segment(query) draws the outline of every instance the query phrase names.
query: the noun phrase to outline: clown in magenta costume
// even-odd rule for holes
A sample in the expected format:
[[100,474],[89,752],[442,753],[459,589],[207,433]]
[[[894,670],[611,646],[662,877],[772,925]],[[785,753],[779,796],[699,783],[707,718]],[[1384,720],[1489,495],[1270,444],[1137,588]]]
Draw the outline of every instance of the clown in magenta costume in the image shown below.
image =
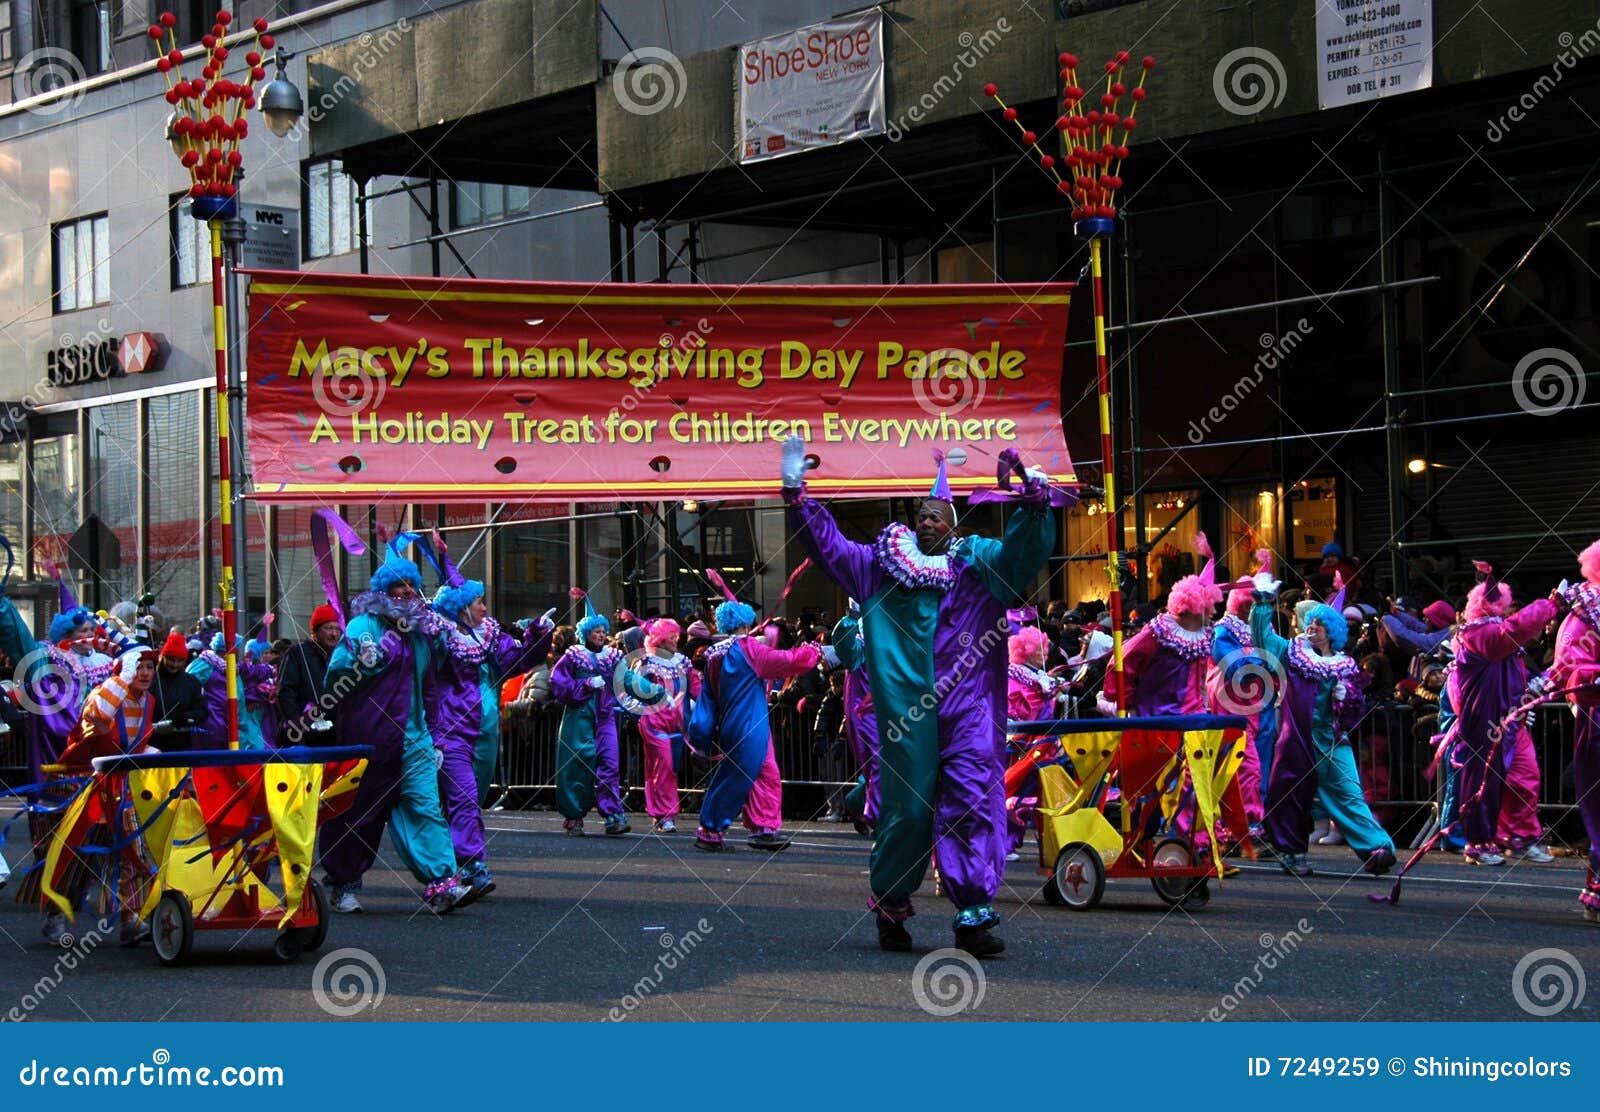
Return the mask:
[[[716,739],[722,754],[703,798],[696,847],[711,852],[723,850],[726,830],[751,802],[751,794],[770,763],[774,768],[766,685],[814,669],[824,656],[815,644],[804,644],[784,651],[748,633],[756,617],[750,605],[731,599],[719,605],[715,614],[718,630],[730,635],[705,651],[706,675],[701,684],[701,698],[715,724]],[[771,820],[760,808],[746,820],[755,832],[748,843],[754,848],[778,852],[789,843],[766,826]]]
[[[1507,715],[1521,703],[1528,684],[1522,651],[1560,611],[1552,598],[1535,600],[1510,617],[1505,614],[1512,601],[1510,588],[1491,573],[1471,591],[1453,640],[1454,660],[1447,685],[1456,716],[1452,729],[1460,760],[1458,791],[1462,829],[1467,842],[1465,859],[1479,865],[1504,865],[1503,848],[1525,849],[1537,843],[1542,832],[1535,811],[1540,777],[1530,735],[1519,717],[1502,727]],[[1503,826],[1515,846],[1501,847],[1498,836]],[[1504,813],[1506,803],[1513,804],[1510,816]]]
[[[1206,680],[1207,704],[1213,713],[1244,715],[1247,725],[1244,759],[1236,776],[1251,834],[1260,834],[1264,810],[1262,794],[1263,768],[1270,767],[1272,742],[1276,734],[1276,680],[1262,656],[1256,652],[1247,616],[1252,604],[1251,590],[1244,586],[1227,592],[1225,614],[1213,627],[1210,669]],[[1258,572],[1271,572],[1271,550],[1259,549],[1256,554]]]
[[486,840],[481,811],[498,761],[500,726],[499,688],[504,677],[527,671],[549,654],[553,610],[528,625],[519,638],[507,633],[485,612],[483,582],[462,577],[435,533],[435,546],[446,582],[435,595],[433,605],[443,625],[430,655],[435,673],[434,700],[429,707],[430,732],[441,757],[438,776],[441,805],[449,827],[461,878],[481,897],[496,887],[486,863]]
[[1364,869],[1375,876],[1387,872],[1395,863],[1393,841],[1373,817],[1364,798],[1348,733],[1363,713],[1361,668],[1342,651],[1349,630],[1341,611],[1321,602],[1308,609],[1304,634],[1290,641],[1274,630],[1272,601],[1279,583],[1266,572],[1258,573],[1250,619],[1253,647],[1285,678],[1279,735],[1274,752],[1266,802],[1265,829],[1285,872],[1302,876],[1312,874],[1306,855],[1314,797],[1337,823],[1349,846],[1365,861]]
[[1045,565],[1055,543],[1055,522],[1045,477],[1031,473],[1002,540],[954,536],[955,516],[940,461],[940,480],[918,511],[916,533],[899,522],[886,527],[872,545],[846,540],[824,506],[804,495],[804,443],[793,437],[784,448],[783,479],[792,528],[814,562],[849,596],[862,601],[866,662],[878,714],[880,754],[880,811],[870,873],[881,948],[905,951],[913,945],[905,924],[935,846],[946,892],[956,907],[956,944],[981,957],[1003,952],[1004,943],[991,932],[1000,917],[992,905],[1003,874],[1007,840],[1001,755],[1007,680],[999,643],[1007,627],[1006,612]]
[[1579,812],[1589,840],[1587,877],[1579,898],[1587,922],[1600,925],[1600,541],[1595,541],[1581,553],[1579,559],[1584,581],[1572,591],[1572,609],[1560,626],[1552,677],[1555,689],[1571,691],[1566,697],[1575,711],[1573,774]]
[[[1182,577],[1170,590],[1166,608],[1129,641],[1124,650],[1121,705],[1134,717],[1203,714],[1206,708],[1206,679],[1212,652],[1211,616],[1223,597],[1215,582],[1215,564],[1203,532],[1196,534],[1196,547],[1207,560],[1201,574]],[[1108,671],[1104,699],[1115,703],[1118,692],[1117,672]]]
[[666,617],[645,623],[645,653],[634,662],[634,671],[665,694],[653,704],[634,703],[625,696],[624,707],[637,715],[643,751],[645,804],[655,833],[676,833],[680,802],[676,766],[683,744],[685,701],[697,693],[700,678],[687,657],[677,651],[681,628],[676,621]]

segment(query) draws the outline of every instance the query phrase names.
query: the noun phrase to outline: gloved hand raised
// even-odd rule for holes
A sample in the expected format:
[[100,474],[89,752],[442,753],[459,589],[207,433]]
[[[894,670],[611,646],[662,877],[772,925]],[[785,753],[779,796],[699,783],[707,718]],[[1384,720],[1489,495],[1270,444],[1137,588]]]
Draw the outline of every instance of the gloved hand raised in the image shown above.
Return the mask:
[[539,616],[537,623],[540,628],[544,630],[553,629],[555,624],[553,620],[553,616],[556,612],[556,608],[552,607]]
[[1254,593],[1261,596],[1270,597],[1275,596],[1282,582],[1272,577],[1270,572],[1262,571],[1253,576],[1251,580],[1254,585]]
[[805,457],[805,441],[799,436],[791,435],[784,440],[782,447],[782,462],[781,469],[783,488],[788,489],[798,489],[803,486],[807,465]]

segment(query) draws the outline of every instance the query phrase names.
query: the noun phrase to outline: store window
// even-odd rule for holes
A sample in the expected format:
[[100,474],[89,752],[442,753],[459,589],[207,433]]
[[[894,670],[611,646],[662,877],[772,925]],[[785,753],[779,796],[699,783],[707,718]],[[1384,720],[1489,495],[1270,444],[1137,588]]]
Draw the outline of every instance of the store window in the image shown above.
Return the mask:
[[310,617],[314,609],[326,601],[311,542],[310,529],[314,511],[309,508],[286,506],[278,510],[276,516],[276,542],[273,548],[273,570],[277,596],[273,608],[278,617],[272,633],[297,641],[308,638]]
[[512,186],[490,183],[455,182],[452,189],[452,225],[456,228],[472,227],[528,214],[531,210],[532,189],[526,186]]
[[196,391],[149,398],[146,411],[148,525],[147,530],[147,586],[157,597],[157,603],[174,625],[187,629],[202,611],[200,591],[200,560],[202,536],[202,476],[193,463],[199,449],[202,391]]
[[31,463],[26,472],[31,485],[31,512],[33,516],[33,563],[35,576],[46,575],[51,564],[66,565],[68,541],[80,522],[79,492],[81,488],[79,469],[79,441],[76,414],[58,414],[47,417],[31,444]]
[[14,58],[15,52],[12,5],[11,0],[0,0],[0,65],[9,62]]
[[87,411],[88,435],[84,529],[100,531],[99,538],[89,537],[97,552],[87,600],[97,607],[110,607],[119,601],[135,597],[138,593],[138,548],[140,448],[137,426],[137,403],[132,401],[93,407]]
[[1334,478],[1316,478],[1303,480],[1289,489],[1287,510],[1291,525],[1291,558],[1295,560],[1320,560],[1323,547],[1336,539],[1338,517],[1337,484]]
[[305,222],[305,254],[307,258],[320,258],[352,252],[360,247],[359,195],[356,181],[345,173],[341,159],[328,159],[305,163],[303,179]]
[[[563,519],[544,523],[515,525],[501,529],[498,538],[500,596],[497,611],[506,620],[539,615],[552,606],[558,608],[554,620],[562,624],[572,620],[571,600],[567,593],[570,555],[569,524]],[[566,507],[537,506],[507,507],[502,510],[501,520],[527,521],[542,516],[566,517]]]
[[195,218],[186,199],[188,194],[177,194],[169,198],[170,220],[172,287],[178,289],[209,282],[211,277],[211,249],[209,225]]
[[108,215],[103,213],[55,225],[52,231],[53,308],[58,314],[110,303],[111,298],[109,257],[110,252]]

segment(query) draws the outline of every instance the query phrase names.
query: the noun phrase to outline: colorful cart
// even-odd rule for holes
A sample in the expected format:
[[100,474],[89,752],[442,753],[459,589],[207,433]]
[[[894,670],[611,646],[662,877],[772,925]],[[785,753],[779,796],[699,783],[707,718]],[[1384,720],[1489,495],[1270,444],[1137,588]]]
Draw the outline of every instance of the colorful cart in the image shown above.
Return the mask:
[[[1007,797],[1018,795],[1035,772],[1039,779],[1039,803],[1034,816],[1040,851],[1038,874],[1047,878],[1043,892],[1048,903],[1085,911],[1100,902],[1107,878],[1148,878],[1158,896],[1169,905],[1198,909],[1209,903],[1209,878],[1222,876],[1221,848],[1212,842],[1210,860],[1200,861],[1184,816],[1192,810],[1192,829],[1212,830],[1218,815],[1243,815],[1235,778],[1244,756],[1246,720],[1228,716],[1031,721],[1008,724],[1008,734],[1038,738],[1006,772]],[[1114,806],[1116,822],[1106,815]]]
[[[55,832],[45,864],[44,894],[71,917],[75,909],[51,884],[96,827],[119,832],[117,842],[136,866],[155,869],[139,917],[150,921],[155,952],[162,965],[177,965],[189,955],[196,930],[275,929],[274,952],[284,962],[321,947],[326,937],[329,907],[321,886],[311,876],[313,847],[320,822],[353,804],[371,747],[365,745],[252,751],[228,750],[138,754],[95,759],[93,776],[68,806]],[[268,881],[276,864],[277,888]]]

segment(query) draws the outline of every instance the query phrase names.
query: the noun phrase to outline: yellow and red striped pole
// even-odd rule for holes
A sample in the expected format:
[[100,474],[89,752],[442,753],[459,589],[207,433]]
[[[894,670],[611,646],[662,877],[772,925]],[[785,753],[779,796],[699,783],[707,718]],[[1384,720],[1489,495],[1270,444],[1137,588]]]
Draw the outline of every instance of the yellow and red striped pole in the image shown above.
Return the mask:
[[236,591],[233,550],[231,453],[227,371],[227,328],[224,293],[222,217],[216,215],[208,223],[211,245],[214,343],[216,382],[219,494],[221,538],[221,593],[223,636],[225,646],[228,748],[239,748],[239,730]]
[[1097,384],[1106,511],[1106,539],[1109,582],[1108,608],[1111,614],[1116,701],[1119,714],[1125,710],[1123,663],[1123,613],[1119,564],[1121,542],[1112,437],[1111,391],[1105,321],[1106,317],[1103,268],[1104,237],[1095,234],[1089,240],[1094,317],[1094,331],[1097,371]]

